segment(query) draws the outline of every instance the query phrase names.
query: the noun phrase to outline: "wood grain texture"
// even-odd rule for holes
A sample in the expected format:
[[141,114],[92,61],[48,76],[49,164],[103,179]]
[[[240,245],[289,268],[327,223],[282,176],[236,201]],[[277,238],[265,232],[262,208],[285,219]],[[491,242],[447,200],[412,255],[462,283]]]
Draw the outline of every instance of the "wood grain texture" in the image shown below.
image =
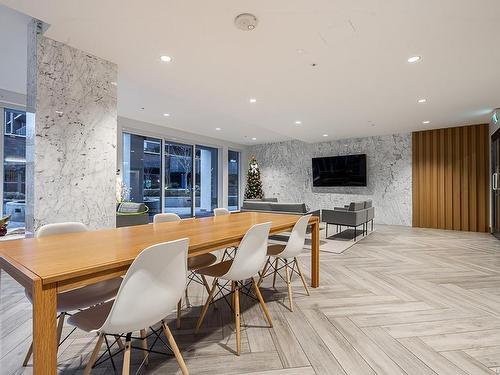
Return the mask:
[[488,189],[489,147],[488,124],[414,132],[412,137],[413,147],[413,194],[413,211],[412,215],[414,227],[484,232],[489,232],[489,224]]

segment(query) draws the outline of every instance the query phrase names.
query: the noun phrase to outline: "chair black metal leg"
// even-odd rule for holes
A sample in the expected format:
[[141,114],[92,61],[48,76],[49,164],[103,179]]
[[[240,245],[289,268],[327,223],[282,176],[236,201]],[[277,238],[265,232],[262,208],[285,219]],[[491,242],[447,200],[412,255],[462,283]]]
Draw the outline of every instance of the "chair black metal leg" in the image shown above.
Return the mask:
[[326,223],[326,234],[325,235],[327,239],[328,237],[328,223]]
[[357,229],[358,228],[354,227],[354,236],[353,240],[355,241],[357,236]]

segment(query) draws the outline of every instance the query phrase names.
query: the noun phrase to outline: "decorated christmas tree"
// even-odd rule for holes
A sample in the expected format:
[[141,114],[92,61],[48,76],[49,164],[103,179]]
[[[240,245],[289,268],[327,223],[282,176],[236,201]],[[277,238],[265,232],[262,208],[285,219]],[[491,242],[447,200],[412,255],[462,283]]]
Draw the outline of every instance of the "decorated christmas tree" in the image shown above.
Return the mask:
[[247,182],[245,192],[245,199],[262,199],[264,195],[263,193],[259,167],[255,156],[252,156],[249,161],[249,166],[247,174]]

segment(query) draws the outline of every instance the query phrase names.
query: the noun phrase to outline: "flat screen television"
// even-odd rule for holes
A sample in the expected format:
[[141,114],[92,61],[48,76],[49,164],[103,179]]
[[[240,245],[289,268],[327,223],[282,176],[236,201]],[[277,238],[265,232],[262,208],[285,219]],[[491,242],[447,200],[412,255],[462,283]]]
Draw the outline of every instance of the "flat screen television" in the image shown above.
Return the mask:
[[360,154],[356,155],[350,155],[327,157],[312,158],[313,182],[313,187],[357,186],[360,187],[366,186],[367,182],[366,171],[366,154]]

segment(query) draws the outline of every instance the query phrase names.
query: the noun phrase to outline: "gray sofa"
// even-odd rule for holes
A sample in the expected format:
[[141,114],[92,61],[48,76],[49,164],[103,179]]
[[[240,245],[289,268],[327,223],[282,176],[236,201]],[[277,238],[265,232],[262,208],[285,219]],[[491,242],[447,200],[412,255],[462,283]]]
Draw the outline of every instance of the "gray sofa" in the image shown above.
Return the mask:
[[350,204],[343,207],[337,207],[332,210],[322,210],[322,221],[326,223],[326,237],[328,237],[328,225],[331,224],[339,226],[341,230],[343,226],[354,228],[354,235],[353,240],[355,240],[357,236],[357,229],[359,226],[363,226],[363,235],[367,231],[368,223],[371,223],[371,230],[373,230],[373,222],[375,215],[375,210],[370,199],[366,201],[356,202],[351,202]]
[[309,213],[315,216],[320,217],[320,210],[313,211],[309,212],[307,206],[303,203],[279,203],[276,198],[265,198],[260,200],[254,199],[248,200],[244,200],[240,211],[260,211],[273,213],[292,214],[304,215]]

